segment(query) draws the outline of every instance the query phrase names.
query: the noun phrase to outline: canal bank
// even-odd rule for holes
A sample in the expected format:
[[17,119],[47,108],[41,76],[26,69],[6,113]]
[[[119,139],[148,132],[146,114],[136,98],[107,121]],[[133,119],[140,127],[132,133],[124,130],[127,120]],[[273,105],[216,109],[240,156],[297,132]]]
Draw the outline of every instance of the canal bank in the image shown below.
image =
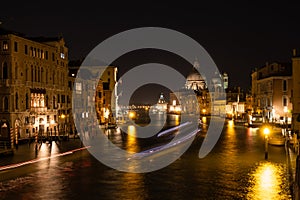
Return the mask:
[[[175,200],[188,199],[282,199],[293,200],[289,175],[293,170],[293,165],[289,165],[286,152],[284,147],[270,146],[268,160],[264,160],[264,136],[256,129],[226,124],[217,143],[211,152],[204,158],[198,158],[199,149],[206,135],[207,128],[203,126],[203,132],[197,134],[193,143],[187,151],[173,163],[159,170],[148,173],[131,173],[121,172],[106,166],[86,151],[80,151],[66,156],[56,157],[29,165],[0,172],[0,199],[23,199],[30,193],[33,199],[87,199],[97,199],[101,198],[109,200],[120,199],[171,199]],[[137,131],[134,127],[130,127],[130,132],[123,141],[120,134],[111,130],[110,139],[125,149],[133,151],[143,148],[145,143],[141,143],[134,137],[129,136]],[[54,156],[58,152],[63,152],[70,144],[71,140],[63,143],[42,144],[38,156],[49,155],[50,150]],[[21,157],[20,149],[32,152],[32,147],[28,148],[20,145],[18,151]],[[294,161],[294,153],[290,152],[290,164]]]
[[7,149],[2,149],[0,152],[0,169],[4,167],[5,166],[10,165],[27,162],[34,159],[45,158],[49,157],[49,158],[54,155],[64,153],[68,151],[70,151],[83,147],[80,139],[72,139],[68,140],[65,140],[67,141],[62,140],[39,142],[29,142],[25,143],[25,142],[20,144],[16,147]]

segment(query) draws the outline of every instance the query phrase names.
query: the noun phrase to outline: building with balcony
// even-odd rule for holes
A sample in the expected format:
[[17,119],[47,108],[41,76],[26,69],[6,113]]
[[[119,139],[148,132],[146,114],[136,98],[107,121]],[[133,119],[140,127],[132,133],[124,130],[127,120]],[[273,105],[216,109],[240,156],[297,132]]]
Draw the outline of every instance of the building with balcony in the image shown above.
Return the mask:
[[43,135],[56,134],[67,129],[68,115],[71,109],[71,102],[70,91],[68,85],[68,50],[63,37],[55,37],[51,38],[39,37],[28,37],[23,34],[7,30],[1,28],[0,31],[0,127],[0,138],[6,140],[9,136],[9,129],[13,130],[12,138],[16,141],[21,138],[27,138],[35,136],[36,134]]
[[254,70],[251,75],[252,79],[251,78],[252,89],[251,89],[253,100],[253,112],[262,114],[265,121],[273,122],[277,123],[290,122],[291,120],[292,103],[291,100],[293,84],[292,77],[292,67],[291,63],[274,62],[272,63],[267,63],[263,66],[259,68]]

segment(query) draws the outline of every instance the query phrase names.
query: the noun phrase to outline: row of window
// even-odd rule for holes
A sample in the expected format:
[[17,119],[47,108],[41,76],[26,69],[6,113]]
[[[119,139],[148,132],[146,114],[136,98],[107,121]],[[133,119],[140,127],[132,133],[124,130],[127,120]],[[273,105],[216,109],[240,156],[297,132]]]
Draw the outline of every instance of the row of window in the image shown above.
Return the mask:
[[[258,93],[259,93],[267,91],[271,91],[273,90],[272,81],[268,81],[270,82],[259,83],[258,86]],[[283,92],[287,92],[288,90],[288,80],[283,79],[282,82],[282,90]]]
[[[25,119],[24,123],[27,124],[34,124],[35,122],[35,116],[28,116],[23,119]],[[47,123],[50,123],[50,117],[51,116],[47,115]],[[55,115],[53,116],[55,123],[57,120],[57,115]],[[42,123],[44,121],[43,118],[40,118],[39,123]],[[33,132],[35,132],[34,130]]]
[[[44,79],[47,84],[48,82],[48,80],[52,80],[52,83],[55,84],[55,75],[59,76],[58,80],[60,81],[58,82],[64,83],[65,78],[63,72],[59,73],[57,70],[56,74],[53,70],[52,76],[49,76],[48,69],[45,72],[43,67],[35,67],[31,66],[31,73],[30,71],[31,77],[31,81],[34,82],[42,82]],[[2,68],[2,79],[9,79],[9,77],[8,66],[6,62],[4,62]],[[28,81],[29,81],[29,70],[30,69],[26,68],[25,73],[25,80]],[[15,70],[15,79],[18,79],[18,68],[16,65]],[[22,73],[21,74],[22,76]]]
[[[48,95],[47,94],[44,100],[44,94],[40,94],[32,93],[30,98],[27,92],[26,94],[25,99],[25,105],[26,109],[29,109],[31,107],[42,108],[46,107],[49,109],[50,107]],[[58,108],[57,103],[70,103],[71,101],[70,97],[65,95],[59,95],[58,93],[56,100],[56,96],[53,96],[53,109],[54,109]],[[4,97],[3,100],[3,111],[8,112],[9,110],[9,101],[8,97]],[[19,96],[17,92],[15,95],[15,109],[19,109]]]
[[[35,57],[48,60],[49,58],[49,56],[48,51],[45,51],[41,49],[33,47],[28,48],[28,45],[25,44],[24,47],[24,54],[27,55],[29,54],[29,56]],[[2,50],[4,51],[8,51],[9,49],[9,45],[8,41],[3,41],[2,44]],[[61,59],[65,59],[66,55],[65,54],[64,49],[62,46],[60,49],[60,57]],[[15,41],[14,44],[14,51],[17,52],[18,52],[18,42]],[[52,61],[55,61],[55,54],[56,53],[52,52]]]
[[[270,98],[264,98],[262,99],[257,99],[257,103],[258,107],[272,106],[272,103]],[[283,97],[282,95],[282,106],[288,106],[289,97],[288,99],[288,97],[284,95]]]

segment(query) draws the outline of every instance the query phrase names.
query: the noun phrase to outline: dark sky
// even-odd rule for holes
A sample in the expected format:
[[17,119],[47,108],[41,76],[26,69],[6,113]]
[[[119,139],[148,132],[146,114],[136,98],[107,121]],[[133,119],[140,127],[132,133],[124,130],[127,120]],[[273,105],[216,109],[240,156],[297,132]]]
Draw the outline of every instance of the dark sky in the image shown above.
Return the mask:
[[[96,5],[86,1],[74,2],[62,1],[58,2],[52,1],[39,3],[35,2],[30,3],[20,1],[20,3],[12,3],[6,2],[5,6],[0,6],[0,19],[3,27],[24,33],[29,36],[55,36],[62,35],[65,39],[69,48],[69,59],[73,60],[84,58],[94,47],[107,38],[122,31],[133,28],[148,26],[155,26],[173,29],[181,32],[193,38],[206,49],[220,70],[229,74],[229,81],[231,86],[240,86],[245,89],[250,86],[250,73],[253,68],[263,66],[266,62],[281,61],[291,61],[292,49],[296,48],[300,49],[300,6],[282,1],[278,3],[266,4],[259,3],[255,4],[243,1],[239,4],[222,3],[214,1],[193,3],[188,1],[179,3],[161,1],[157,3],[150,1],[138,1],[141,3],[121,3],[118,1],[104,2],[98,1]],[[125,66],[139,64],[144,61],[133,61],[128,57],[123,60],[130,63],[121,63]],[[164,56],[161,56],[162,62],[172,65],[172,61],[164,61]]]

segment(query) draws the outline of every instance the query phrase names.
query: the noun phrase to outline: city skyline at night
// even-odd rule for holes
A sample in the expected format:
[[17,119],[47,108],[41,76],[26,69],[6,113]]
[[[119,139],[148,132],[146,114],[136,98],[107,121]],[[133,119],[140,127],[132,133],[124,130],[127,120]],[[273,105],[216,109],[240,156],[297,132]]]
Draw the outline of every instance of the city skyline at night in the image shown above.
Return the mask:
[[72,2],[54,0],[41,2],[1,2],[0,11],[0,199],[129,199],[185,199],[282,199],[299,200],[300,192],[300,46],[299,5],[286,2],[268,4],[243,1],[239,3],[217,2],[139,2]]
[[[82,4],[62,5],[68,9],[56,9],[54,5],[49,5],[46,10],[43,5],[27,2],[22,6],[15,7],[9,6],[1,9],[0,21],[2,27],[20,32],[30,36],[63,36],[69,49],[69,60],[83,59],[94,47],[107,38],[118,33],[129,29],[148,26],[163,27],[176,30],[191,37],[204,47],[214,60],[220,71],[229,73],[231,86],[240,86],[245,89],[250,88],[251,71],[262,66],[267,62],[291,62],[292,50],[300,47],[300,42],[298,38],[300,31],[297,21],[297,15],[298,9],[297,5],[287,3],[266,5],[250,3],[229,5],[225,3],[219,3],[218,6],[208,3],[197,6],[186,4],[174,4],[170,5],[166,3],[141,5],[135,4],[129,4],[114,6],[108,3],[98,7],[94,7],[90,4]],[[117,64],[127,69],[137,64],[144,63],[154,58],[176,68],[178,58],[168,56],[144,55],[134,60],[129,57],[119,60],[123,62]],[[51,10],[55,10],[54,15]]]

